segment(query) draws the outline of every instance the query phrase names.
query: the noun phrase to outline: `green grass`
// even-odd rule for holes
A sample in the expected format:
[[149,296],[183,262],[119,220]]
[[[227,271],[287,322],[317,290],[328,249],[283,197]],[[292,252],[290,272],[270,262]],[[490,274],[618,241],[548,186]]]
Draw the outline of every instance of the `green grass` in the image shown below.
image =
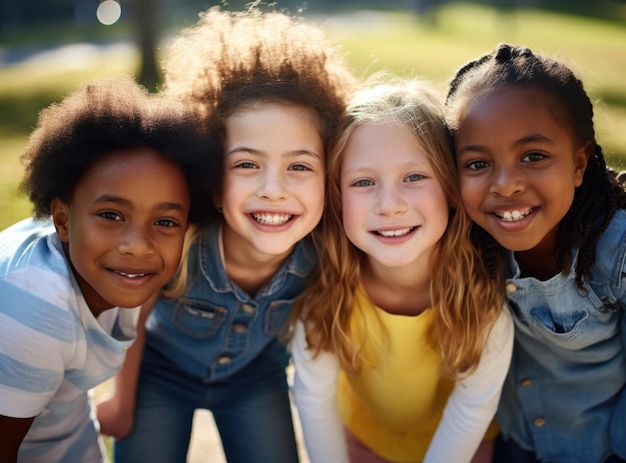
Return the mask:
[[[596,129],[599,142],[605,150],[609,164],[619,168],[626,168],[626,42],[626,21],[608,21],[526,10],[505,13],[489,8],[466,4],[452,4],[439,10],[429,23],[410,15],[396,12],[377,12],[375,18],[369,13],[359,15],[359,21],[342,14],[328,18],[315,17],[347,50],[350,64],[357,75],[364,77],[376,71],[387,69],[403,75],[420,76],[435,80],[445,87],[457,68],[467,61],[490,51],[500,42],[529,46],[537,52],[546,53],[565,60],[583,80],[591,96],[600,101],[596,106]],[[135,74],[138,64],[138,55],[122,51],[94,59],[82,59],[79,67],[58,62],[39,65],[17,65],[0,69],[0,229],[30,214],[30,206],[24,198],[17,200],[14,193],[21,174],[19,156],[36,121],[39,110],[77,88],[80,82],[95,75],[117,73]]]

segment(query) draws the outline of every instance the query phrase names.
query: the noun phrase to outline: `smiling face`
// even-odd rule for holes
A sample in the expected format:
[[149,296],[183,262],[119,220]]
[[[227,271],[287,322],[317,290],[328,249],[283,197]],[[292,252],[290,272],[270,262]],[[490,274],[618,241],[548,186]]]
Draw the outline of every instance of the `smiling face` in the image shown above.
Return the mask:
[[425,153],[408,134],[390,124],[367,124],[357,127],[351,135],[344,151],[341,167],[341,188],[344,230],[351,242],[379,264],[388,267],[400,267],[410,265],[421,259],[428,258],[447,227],[449,206],[444,192]]
[[462,115],[455,139],[463,202],[471,218],[508,250],[525,251],[538,247],[547,251],[553,250],[558,225],[572,204],[575,188],[581,184],[587,160],[585,147],[575,147],[571,134],[557,119],[549,96],[539,90],[508,88],[502,91],[482,96],[470,103]]
[[295,244],[312,231],[321,219],[324,203],[325,177],[325,156],[323,144],[315,118],[309,110],[300,107],[274,103],[264,103],[230,116],[226,122],[225,159],[224,179],[221,197],[216,199],[216,206],[221,208],[224,216],[224,240],[251,254],[260,253],[266,255],[283,256],[289,253]]
[[189,208],[189,193],[184,175],[179,167],[148,148],[134,148],[112,153],[90,169],[77,185],[70,205],[58,199],[53,200],[52,213],[56,228],[84,297],[94,315],[113,307],[135,307],[144,303],[173,277],[180,261]]

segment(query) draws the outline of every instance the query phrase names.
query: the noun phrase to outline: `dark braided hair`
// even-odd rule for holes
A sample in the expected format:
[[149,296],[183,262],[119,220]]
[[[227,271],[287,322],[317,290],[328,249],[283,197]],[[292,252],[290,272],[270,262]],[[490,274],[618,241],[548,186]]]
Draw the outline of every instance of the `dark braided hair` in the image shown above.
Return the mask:
[[[557,269],[562,272],[570,261],[572,248],[579,248],[579,255],[575,270],[577,286],[583,290],[583,278],[589,277],[591,268],[595,261],[595,245],[617,210],[626,208],[626,175],[619,174],[607,167],[601,147],[596,141],[593,120],[593,105],[582,83],[566,65],[549,58],[534,53],[528,48],[500,44],[494,51],[468,63],[461,67],[452,81],[446,100],[446,122],[452,133],[457,132],[461,115],[471,99],[507,87],[525,87],[543,90],[556,104],[556,111],[574,139],[575,145],[581,147],[587,145],[589,158],[582,183],[576,190],[571,207],[560,223],[557,232],[555,253]],[[482,243],[483,249],[490,249],[490,262],[495,262],[493,240],[484,230],[474,230],[474,239]]]

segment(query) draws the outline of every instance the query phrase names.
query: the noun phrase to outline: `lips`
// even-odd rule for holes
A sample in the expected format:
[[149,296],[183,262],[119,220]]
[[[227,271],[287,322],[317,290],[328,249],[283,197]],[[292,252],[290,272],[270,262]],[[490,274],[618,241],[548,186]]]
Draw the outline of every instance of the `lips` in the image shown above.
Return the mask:
[[259,223],[263,225],[282,225],[290,221],[294,217],[292,214],[282,213],[252,213],[251,215],[254,220]]
[[518,209],[510,210],[499,212],[493,212],[497,217],[506,222],[516,222],[521,220],[532,213],[534,210],[534,208],[527,208],[523,209]]

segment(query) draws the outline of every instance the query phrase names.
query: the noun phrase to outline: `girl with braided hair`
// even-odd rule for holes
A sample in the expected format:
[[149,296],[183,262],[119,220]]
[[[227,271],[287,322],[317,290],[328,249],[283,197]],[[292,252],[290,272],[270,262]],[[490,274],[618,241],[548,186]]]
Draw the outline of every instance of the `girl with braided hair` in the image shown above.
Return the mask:
[[564,64],[521,47],[500,45],[492,52],[463,66],[452,81],[446,103],[446,121],[453,135],[464,206],[475,223],[475,237],[486,243],[507,265],[506,291],[516,323],[514,353],[497,414],[502,433],[496,452],[495,462],[619,462],[626,457],[626,371],[624,310],[626,303],[626,179],[607,167],[601,147],[596,140],[593,122],[593,106],[579,78]]

